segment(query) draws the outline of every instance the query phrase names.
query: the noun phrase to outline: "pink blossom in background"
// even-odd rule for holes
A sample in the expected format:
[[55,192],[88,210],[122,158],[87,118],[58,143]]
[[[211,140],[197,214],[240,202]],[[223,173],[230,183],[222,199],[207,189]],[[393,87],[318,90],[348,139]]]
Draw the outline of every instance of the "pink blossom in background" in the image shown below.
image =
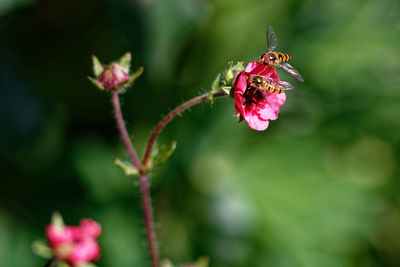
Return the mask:
[[271,78],[280,81],[279,77],[274,69],[268,65],[264,65],[259,62],[250,62],[236,80],[234,87],[234,96],[236,113],[239,118],[243,118],[252,129],[260,131],[267,129],[270,120],[276,120],[278,117],[278,113],[281,105],[283,105],[286,99],[285,93],[277,94],[272,92],[261,90],[247,90],[247,82],[246,77],[252,74],[262,75],[266,78]]
[[70,242],[72,242],[74,238],[74,234],[71,228],[67,226],[68,227],[59,227],[55,225],[51,224],[49,224],[46,228],[46,237],[50,246],[53,247],[62,244]]
[[100,248],[95,240],[101,234],[101,225],[90,219],[82,219],[79,226],[57,226],[53,224],[49,224],[46,228],[46,236],[48,243],[56,258],[66,262],[71,265],[74,266],[84,263],[95,261],[100,258]]
[[100,249],[97,243],[94,239],[90,238],[86,238],[81,240],[80,240],[74,244],[74,246],[67,258],[66,261],[73,265],[78,265],[80,264],[98,260],[100,257]]
[[90,219],[83,219],[80,221],[80,225],[79,228],[81,229],[82,233],[82,235],[85,235],[92,238],[97,238],[101,233],[101,228],[100,224]]

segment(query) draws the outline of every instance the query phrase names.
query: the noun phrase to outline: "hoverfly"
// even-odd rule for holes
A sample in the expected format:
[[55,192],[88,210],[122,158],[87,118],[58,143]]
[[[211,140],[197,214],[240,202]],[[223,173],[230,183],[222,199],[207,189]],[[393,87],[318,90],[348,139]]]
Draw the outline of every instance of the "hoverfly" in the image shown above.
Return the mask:
[[264,76],[258,75],[250,75],[247,80],[248,85],[250,88],[254,88],[261,91],[264,90],[279,94],[283,92],[285,90],[289,90],[295,88],[289,82],[283,81],[277,81],[279,80],[265,78]]
[[272,67],[282,68],[284,70],[296,79],[302,82],[304,81],[303,77],[300,74],[294,67],[290,65],[287,61],[291,60],[291,56],[288,54],[277,52],[271,52],[276,48],[278,41],[275,33],[272,27],[268,26],[266,31],[267,47],[267,52],[260,56],[259,61],[265,65],[269,65]]

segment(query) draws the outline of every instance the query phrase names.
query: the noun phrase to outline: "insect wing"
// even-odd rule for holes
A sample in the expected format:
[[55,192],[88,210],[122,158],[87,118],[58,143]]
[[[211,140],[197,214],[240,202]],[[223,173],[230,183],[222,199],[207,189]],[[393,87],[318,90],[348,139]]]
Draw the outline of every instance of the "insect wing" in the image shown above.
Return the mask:
[[294,88],[294,86],[288,82],[284,81],[279,81],[274,79],[270,79],[265,82],[267,86],[268,86],[274,89],[281,90],[290,90]]
[[272,27],[270,26],[268,26],[266,31],[267,47],[267,51],[269,52],[273,51],[276,47],[278,43],[278,41],[275,33]]
[[276,62],[277,65],[288,73],[292,76],[299,81],[304,82],[304,80],[300,73],[292,66],[288,63],[280,63]]
[[286,90],[290,90],[294,88],[294,87],[291,83],[284,81],[280,81],[279,84],[281,88],[279,89]]

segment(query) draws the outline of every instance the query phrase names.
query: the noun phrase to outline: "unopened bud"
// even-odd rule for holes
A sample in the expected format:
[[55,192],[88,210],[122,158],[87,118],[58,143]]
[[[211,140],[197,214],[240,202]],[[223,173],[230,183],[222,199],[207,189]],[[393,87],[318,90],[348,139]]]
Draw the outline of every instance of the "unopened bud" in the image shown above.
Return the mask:
[[143,67],[140,67],[136,72],[131,75],[129,73],[131,57],[131,53],[127,53],[117,61],[113,62],[109,65],[103,66],[97,58],[98,57],[93,56],[93,65],[94,73],[96,78],[88,77],[91,82],[98,88],[103,90],[114,91],[119,90],[128,86],[133,83],[136,78],[140,76],[143,71]]

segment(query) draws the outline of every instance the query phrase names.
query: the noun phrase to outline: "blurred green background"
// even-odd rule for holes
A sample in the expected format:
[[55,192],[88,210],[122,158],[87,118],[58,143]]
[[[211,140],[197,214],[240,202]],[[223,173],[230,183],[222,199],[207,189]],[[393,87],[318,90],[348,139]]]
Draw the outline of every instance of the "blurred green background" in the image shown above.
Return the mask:
[[189,262],[205,254],[211,258],[211,266],[332,267],[400,266],[400,188],[398,164],[400,160],[400,1],[339,1],[147,0],[108,1],[104,0],[70,1],[0,0],[0,150],[1,154],[0,219],[0,266],[42,266],[47,262],[31,253],[30,245],[33,240],[44,239],[44,228],[54,210],[60,210],[67,224],[77,224],[81,217],[90,217],[102,223],[103,233],[99,240],[102,250],[101,266],[148,266],[138,182],[132,177],[127,177],[113,164],[114,158],[126,158],[113,118],[110,95],[93,87],[86,78],[91,74],[91,55],[96,54],[105,64],[129,51],[133,53],[133,67],[144,66],[145,72],[123,97],[122,108],[138,152],[142,155],[147,137],[161,116],[183,101],[204,92],[229,60],[246,62],[256,59],[266,49],[265,30],[267,25],[274,26],[279,42],[277,50],[293,55],[293,65],[304,75],[305,83],[299,83],[280,71],[281,78],[294,83],[296,88],[288,93],[278,119],[264,132],[253,131],[244,123],[235,122],[233,99],[218,99],[215,105],[202,104],[174,120],[161,135],[160,144],[177,139],[177,149],[168,162],[151,175],[151,187],[161,255],[175,262]]

